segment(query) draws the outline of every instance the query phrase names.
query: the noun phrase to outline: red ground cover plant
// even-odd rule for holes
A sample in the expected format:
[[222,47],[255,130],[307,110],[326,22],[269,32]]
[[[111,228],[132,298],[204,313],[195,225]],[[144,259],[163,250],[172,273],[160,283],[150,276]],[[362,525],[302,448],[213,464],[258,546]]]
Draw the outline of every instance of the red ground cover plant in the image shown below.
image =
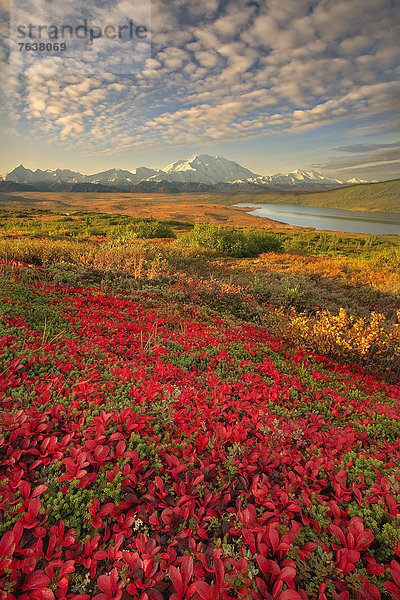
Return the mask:
[[[243,324],[231,328],[221,317],[206,317],[194,306],[181,306],[179,317],[175,306],[148,294],[136,300],[95,289],[53,287],[29,267],[20,266],[4,277],[0,290],[4,315],[0,324],[0,400],[1,404],[0,475],[0,599],[49,600],[56,598],[111,600],[226,600],[240,598],[256,600],[400,599],[400,409],[400,387],[366,375],[360,368],[339,366],[320,356],[289,348],[262,329]],[[34,273],[29,283],[25,272]]]

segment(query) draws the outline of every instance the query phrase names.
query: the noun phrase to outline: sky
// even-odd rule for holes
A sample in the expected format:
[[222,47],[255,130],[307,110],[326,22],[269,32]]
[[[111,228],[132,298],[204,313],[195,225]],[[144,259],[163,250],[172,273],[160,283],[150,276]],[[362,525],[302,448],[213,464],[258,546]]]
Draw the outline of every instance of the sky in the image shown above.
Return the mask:
[[[400,177],[400,3],[396,0],[209,0],[89,0],[85,2],[50,0],[1,0],[1,45],[0,174],[20,164],[32,169],[67,168],[89,174],[116,167],[132,170],[141,165],[159,169],[174,161],[203,153],[227,157],[262,175],[310,167],[341,179],[356,177],[368,180],[382,180]],[[18,51],[17,43],[36,39],[16,39],[16,26],[24,23],[25,33],[29,24],[80,23],[83,18],[103,29],[131,22],[147,28],[146,39],[118,39],[68,40],[66,53]]]

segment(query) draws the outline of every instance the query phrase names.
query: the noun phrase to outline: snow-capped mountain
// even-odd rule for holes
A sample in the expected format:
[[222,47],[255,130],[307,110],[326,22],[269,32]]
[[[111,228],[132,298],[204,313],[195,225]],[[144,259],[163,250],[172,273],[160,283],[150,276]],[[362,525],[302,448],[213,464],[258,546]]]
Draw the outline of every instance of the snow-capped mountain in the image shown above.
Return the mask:
[[193,157],[188,160],[181,160],[166,166],[162,171],[152,177],[153,180],[161,180],[187,182],[196,182],[211,185],[219,183],[231,182],[237,180],[245,181],[249,178],[258,177],[248,169],[243,167],[236,162],[217,156],[210,156],[206,154],[202,154]]
[[287,174],[276,174],[271,176],[272,182],[290,185],[308,184],[311,183],[318,183],[324,185],[334,183],[341,184],[345,183],[343,181],[329,178],[314,170],[309,170],[307,171],[298,169],[294,171]]
[[109,170],[91,175],[84,178],[87,182],[99,184],[109,184],[111,183],[116,185],[128,183],[129,184],[133,183],[133,175],[130,171],[117,168]]
[[34,171],[27,169],[21,164],[17,167],[3,176],[3,180],[8,181],[12,181],[18,183],[66,182],[80,182],[84,180],[84,176],[80,173],[65,169],[48,170],[44,171],[38,169]]
[[131,185],[147,179],[152,176],[156,176],[159,171],[145,167],[140,167],[131,172],[131,171],[116,168],[84,177],[84,182],[90,183],[108,185]]
[[160,170],[143,167],[139,167],[132,171],[116,168],[90,175],[86,175],[66,169],[47,170],[43,171],[39,169],[34,171],[21,165],[2,176],[4,181],[30,185],[39,184],[84,184],[107,186],[114,188],[128,188],[140,183],[146,182],[148,186],[162,182],[176,183],[180,185],[203,184],[209,186],[228,185],[255,188],[261,187],[273,190],[282,190],[293,189],[306,190],[330,188],[367,182],[356,178],[345,181],[328,177],[314,170],[296,170],[287,174],[278,173],[273,175],[263,176],[255,173],[235,162],[222,157],[203,154],[194,156],[190,159],[177,161]]
[[350,184],[367,183],[376,183],[379,181],[377,180],[369,180],[371,181],[359,179],[354,177],[348,180],[346,180],[346,184]]
[[367,183],[367,181],[355,178],[345,181],[328,177],[315,170],[302,170],[298,169],[287,174],[278,173],[270,176],[265,176],[253,178],[249,180],[253,183],[265,186],[278,186],[285,189],[298,188],[309,188],[314,186],[323,187],[335,187],[352,184],[363,183]]

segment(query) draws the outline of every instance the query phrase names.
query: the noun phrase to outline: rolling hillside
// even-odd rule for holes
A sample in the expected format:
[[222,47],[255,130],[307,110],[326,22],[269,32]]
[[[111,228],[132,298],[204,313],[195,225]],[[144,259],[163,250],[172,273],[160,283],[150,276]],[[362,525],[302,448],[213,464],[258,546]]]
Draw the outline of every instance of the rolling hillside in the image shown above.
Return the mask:
[[[229,198],[229,203],[236,204],[240,202],[263,203],[291,205],[303,205],[356,210],[379,211],[400,213],[400,179],[383,182],[362,184],[326,191],[302,193],[282,193],[278,192],[237,194]],[[227,197],[219,194],[218,198],[213,196],[213,201],[224,203]]]

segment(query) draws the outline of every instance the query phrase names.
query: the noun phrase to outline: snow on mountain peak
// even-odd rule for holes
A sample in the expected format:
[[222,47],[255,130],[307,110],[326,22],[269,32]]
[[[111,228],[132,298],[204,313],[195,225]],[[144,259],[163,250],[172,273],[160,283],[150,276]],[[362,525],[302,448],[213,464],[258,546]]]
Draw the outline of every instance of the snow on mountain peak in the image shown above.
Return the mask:
[[160,182],[164,181],[191,184],[199,183],[208,185],[227,184],[254,185],[283,190],[296,189],[322,189],[367,182],[354,177],[346,181],[342,181],[323,174],[313,169],[297,169],[286,174],[278,173],[273,175],[263,176],[254,173],[248,169],[233,161],[220,156],[213,156],[206,154],[199,154],[183,160],[179,160],[168,165],[163,170],[144,167],[138,167],[133,171],[116,168],[111,169],[91,175],[86,175],[66,169],[44,170],[37,169],[34,171],[27,169],[21,164],[3,176],[3,180],[24,184],[47,183],[88,183],[126,187],[142,182]]
[[235,162],[219,156],[212,156],[205,154],[193,155],[189,160],[180,160],[165,167],[154,179],[164,179],[170,181],[193,182],[204,183],[210,185],[238,180],[242,181],[249,178],[258,177],[253,172]]
[[346,184],[355,184],[364,183],[368,183],[368,181],[367,180],[359,179],[355,177],[352,178],[345,181]]

